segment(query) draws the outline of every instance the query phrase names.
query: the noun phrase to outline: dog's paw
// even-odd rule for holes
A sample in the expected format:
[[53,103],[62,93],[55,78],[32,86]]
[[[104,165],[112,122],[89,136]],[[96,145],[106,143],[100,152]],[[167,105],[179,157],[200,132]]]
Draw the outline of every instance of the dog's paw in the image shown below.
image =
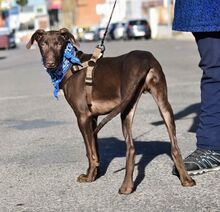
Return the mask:
[[182,181],[182,186],[187,187],[191,187],[196,185],[195,179],[194,181],[191,177],[189,178],[186,180],[185,179],[183,183]]
[[77,182],[82,183],[86,183],[93,182],[95,179],[92,177],[87,176],[89,175],[82,174],[77,178]]
[[96,180],[98,176],[99,172],[99,168],[98,167],[94,167],[96,168],[90,169],[87,170],[87,174],[82,174],[77,178],[77,182],[83,183],[92,182]]
[[119,194],[122,194],[127,195],[132,193],[133,192],[133,188],[131,187],[121,187],[119,190]]

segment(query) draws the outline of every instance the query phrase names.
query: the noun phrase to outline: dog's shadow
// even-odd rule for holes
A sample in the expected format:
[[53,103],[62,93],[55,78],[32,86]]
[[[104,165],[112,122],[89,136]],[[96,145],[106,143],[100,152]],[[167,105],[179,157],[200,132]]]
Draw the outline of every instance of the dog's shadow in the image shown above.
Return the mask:
[[[138,163],[134,164],[137,166],[137,176],[134,182],[134,189],[136,189],[138,185],[142,182],[145,177],[145,169],[148,164],[156,157],[159,155],[166,154],[171,158],[171,149],[170,144],[169,142],[155,141],[146,142],[142,141],[135,141],[134,143],[135,145],[136,155],[141,155],[141,158]],[[109,138],[103,138],[99,139],[98,144],[99,144],[100,164],[100,170],[99,177],[103,176],[106,172],[109,165],[114,158],[119,157],[126,157],[126,146],[125,141],[123,141],[113,137]],[[119,170],[114,171],[118,172],[125,169],[126,168],[123,168]]]

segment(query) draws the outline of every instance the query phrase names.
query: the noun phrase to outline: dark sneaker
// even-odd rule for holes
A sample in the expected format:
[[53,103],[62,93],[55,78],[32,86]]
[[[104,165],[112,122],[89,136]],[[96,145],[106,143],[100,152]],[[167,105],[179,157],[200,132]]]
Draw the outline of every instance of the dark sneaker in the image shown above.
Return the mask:
[[[202,174],[207,172],[220,170],[220,152],[212,151],[213,150],[208,150],[197,148],[196,150],[183,160],[185,167],[189,175],[197,175]],[[178,175],[178,173],[175,167],[174,168],[172,172],[174,175]]]

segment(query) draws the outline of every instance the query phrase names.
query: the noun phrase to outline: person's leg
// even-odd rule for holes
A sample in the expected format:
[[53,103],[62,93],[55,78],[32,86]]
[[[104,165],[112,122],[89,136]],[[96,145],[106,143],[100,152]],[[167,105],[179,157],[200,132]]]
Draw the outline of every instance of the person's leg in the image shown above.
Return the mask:
[[196,134],[197,140],[197,147],[200,148],[210,150],[215,150],[220,151],[220,32],[212,32],[210,33],[194,33],[194,34],[198,48],[200,54],[201,60],[199,64],[200,67],[203,71],[203,75],[201,81],[201,113],[199,119],[199,124],[198,129]]
[[[193,33],[197,44],[201,59],[199,65],[203,72],[201,83],[201,112],[199,118],[199,124],[196,135],[197,139],[197,149],[186,158],[184,160],[184,164],[186,169],[190,175],[202,174],[203,173],[215,170],[220,170],[220,32],[211,32],[209,33]],[[172,174],[177,174],[176,168],[174,169]]]

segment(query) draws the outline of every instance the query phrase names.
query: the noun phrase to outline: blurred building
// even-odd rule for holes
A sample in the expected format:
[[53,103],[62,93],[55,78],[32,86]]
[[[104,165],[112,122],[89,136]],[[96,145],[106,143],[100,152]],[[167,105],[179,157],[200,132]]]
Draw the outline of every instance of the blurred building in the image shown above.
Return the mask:
[[29,5],[25,7],[20,11],[19,18],[20,24],[19,29],[20,31],[25,30],[35,30],[40,28],[43,29],[49,29],[49,20],[47,10],[47,8],[45,4],[38,4],[36,5]]
[[40,0],[36,1],[32,0],[28,0],[28,4],[22,7],[18,5],[17,5],[15,0],[1,0],[1,17],[3,17],[4,21],[4,25],[9,28],[17,31],[18,30],[22,31],[23,30],[34,30],[38,28],[48,29],[49,27],[49,21],[48,16],[47,5],[45,0]]
[[[155,8],[159,10],[160,22],[163,23],[168,22],[167,18],[168,14],[165,13],[170,12],[166,9],[172,5],[173,5],[173,1],[171,0],[122,0],[124,1],[118,0],[117,3],[112,21],[125,21],[130,19],[145,18],[149,18],[149,11],[151,8]],[[99,5],[98,3],[97,8],[97,12],[101,15],[104,20],[103,22],[108,20],[112,7],[114,3],[114,0],[105,0],[104,4]]]
[[16,0],[1,0],[2,4],[1,5],[0,13],[4,20],[0,22],[1,26],[2,24],[10,30],[14,32],[16,32],[16,41],[18,42],[22,41],[26,42],[28,40],[35,30],[40,28],[45,30],[49,29],[49,19],[46,0],[28,0],[28,4],[24,6],[20,6],[16,4]]
[[[82,27],[91,27],[99,25],[106,26],[109,19],[112,8],[115,0],[62,0],[61,11],[61,21],[60,25],[70,28],[73,26]],[[145,18],[153,24],[164,25],[170,25],[172,18],[173,0],[118,0],[112,19],[112,22],[124,22],[130,19]],[[61,1],[61,0],[48,0],[51,1]]]
[[173,18],[174,2],[173,0],[143,0],[142,3],[142,12],[143,16],[148,18],[151,27],[152,33],[152,38],[163,38],[168,37],[168,38],[172,37],[172,26],[171,28]]
[[75,21],[74,19],[75,23],[76,26],[85,27],[90,27],[95,25],[99,25],[101,21],[102,17],[100,14],[98,14],[96,9],[97,5],[102,4],[106,1],[104,0],[75,0]]

